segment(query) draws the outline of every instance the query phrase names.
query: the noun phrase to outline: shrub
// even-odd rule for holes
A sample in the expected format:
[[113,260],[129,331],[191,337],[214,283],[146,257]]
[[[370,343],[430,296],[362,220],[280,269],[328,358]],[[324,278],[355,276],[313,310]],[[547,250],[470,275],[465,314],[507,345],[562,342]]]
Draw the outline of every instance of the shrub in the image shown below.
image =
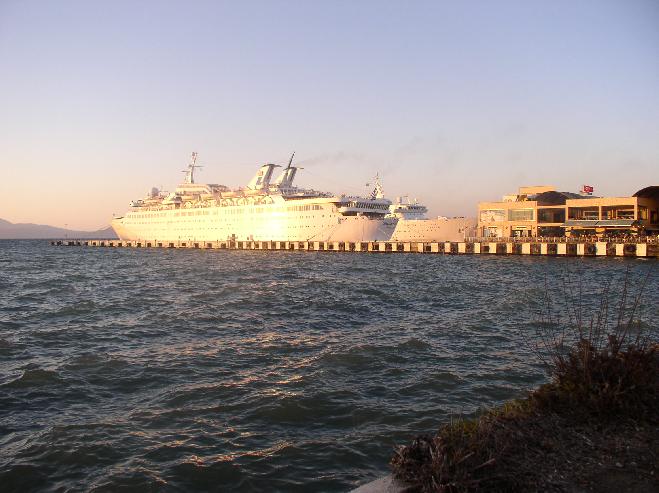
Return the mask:
[[643,292],[653,273],[650,268],[638,284],[636,293],[630,297],[631,276],[627,270],[618,299],[617,310],[611,310],[611,282],[605,283],[599,296],[600,300],[599,306],[589,317],[585,317],[582,300],[571,297],[574,293],[583,294],[580,280],[575,288],[568,277],[564,284],[565,301],[556,308],[547,289],[542,313],[537,324],[538,344],[534,347],[541,356],[549,359],[548,364],[551,382],[537,390],[532,397],[538,405],[546,406],[555,411],[568,410],[579,415],[591,416],[596,415],[602,419],[627,417],[646,418],[656,413],[659,402],[659,382],[657,371],[659,360],[659,348],[643,330],[643,325],[637,317]]

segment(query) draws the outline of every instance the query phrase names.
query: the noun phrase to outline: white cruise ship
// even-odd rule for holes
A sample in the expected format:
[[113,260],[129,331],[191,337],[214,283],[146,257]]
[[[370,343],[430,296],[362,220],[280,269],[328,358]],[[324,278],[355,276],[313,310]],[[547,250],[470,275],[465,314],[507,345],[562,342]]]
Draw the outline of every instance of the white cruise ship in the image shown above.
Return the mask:
[[124,216],[114,218],[110,224],[121,240],[200,241],[250,240],[259,241],[389,241],[398,220],[388,215],[391,202],[383,197],[382,190],[378,182],[370,197],[338,195],[295,187],[293,183],[299,167],[292,165],[293,156],[277,178],[272,180],[276,164],[267,164],[262,166],[246,187],[234,190],[222,185],[196,183],[194,178],[197,154],[193,152],[191,162],[185,172],[185,180],[171,194],[153,188],[146,198],[131,202],[131,208]]

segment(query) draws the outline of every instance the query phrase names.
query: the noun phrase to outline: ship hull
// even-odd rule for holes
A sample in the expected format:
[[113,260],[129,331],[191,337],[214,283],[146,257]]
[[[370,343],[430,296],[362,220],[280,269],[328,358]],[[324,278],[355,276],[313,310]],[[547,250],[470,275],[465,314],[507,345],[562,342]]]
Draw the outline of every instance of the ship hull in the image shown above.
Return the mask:
[[441,219],[400,219],[391,237],[391,241],[414,241],[423,242],[446,241],[462,241],[466,237],[475,236],[476,226],[476,220],[473,218],[443,218]]
[[113,220],[111,224],[119,238],[126,241],[146,240],[163,241],[214,241],[237,240],[272,241],[344,241],[348,242],[369,241],[389,241],[398,221],[390,218],[384,219],[361,216],[343,216],[331,210],[331,206],[326,205],[306,205],[307,210],[288,212],[286,207],[269,206],[257,207],[211,207],[192,209],[179,209],[152,211],[139,211]]

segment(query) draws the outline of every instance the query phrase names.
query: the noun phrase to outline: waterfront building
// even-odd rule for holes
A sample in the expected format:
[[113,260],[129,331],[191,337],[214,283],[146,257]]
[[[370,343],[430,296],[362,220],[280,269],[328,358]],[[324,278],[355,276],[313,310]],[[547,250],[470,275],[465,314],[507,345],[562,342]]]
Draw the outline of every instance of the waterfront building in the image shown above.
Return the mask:
[[577,193],[557,191],[553,186],[529,186],[520,187],[517,194],[504,195],[500,202],[479,202],[478,219],[478,234],[483,237],[495,237],[578,236],[582,235],[611,236],[647,234],[659,234],[659,186],[650,186],[640,190],[630,197],[595,197]]

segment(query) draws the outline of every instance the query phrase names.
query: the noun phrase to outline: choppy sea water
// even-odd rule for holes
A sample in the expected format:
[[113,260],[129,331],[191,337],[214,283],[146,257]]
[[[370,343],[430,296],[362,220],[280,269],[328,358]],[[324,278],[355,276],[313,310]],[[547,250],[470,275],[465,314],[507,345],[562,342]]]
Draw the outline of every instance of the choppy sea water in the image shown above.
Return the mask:
[[[658,270],[656,261],[597,258],[582,259],[443,255],[129,249],[53,247],[44,241],[0,241],[0,490],[9,491],[345,491],[385,473],[394,445],[408,442],[416,434],[433,431],[453,415],[467,413],[514,398],[547,379],[543,367],[529,346],[535,309],[546,288],[569,272],[582,279],[583,291],[595,294],[607,280],[622,280],[627,274],[634,285],[648,269]],[[656,272],[645,289],[642,316],[654,331],[659,317],[659,284]]]

